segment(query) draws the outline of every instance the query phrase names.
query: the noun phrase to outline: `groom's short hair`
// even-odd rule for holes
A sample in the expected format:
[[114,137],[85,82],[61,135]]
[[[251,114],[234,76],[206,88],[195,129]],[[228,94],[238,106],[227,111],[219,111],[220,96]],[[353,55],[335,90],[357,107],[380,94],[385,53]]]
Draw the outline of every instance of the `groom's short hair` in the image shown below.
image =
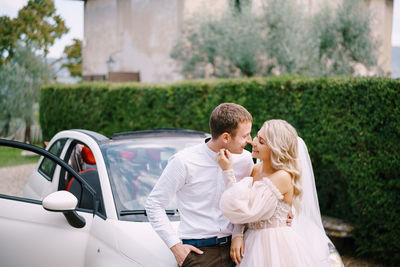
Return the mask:
[[251,115],[243,106],[233,103],[222,103],[215,108],[211,114],[209,122],[210,129],[212,138],[217,139],[222,133],[226,132],[230,134],[234,137],[236,133],[236,130],[239,124],[243,122],[252,122],[253,120]]

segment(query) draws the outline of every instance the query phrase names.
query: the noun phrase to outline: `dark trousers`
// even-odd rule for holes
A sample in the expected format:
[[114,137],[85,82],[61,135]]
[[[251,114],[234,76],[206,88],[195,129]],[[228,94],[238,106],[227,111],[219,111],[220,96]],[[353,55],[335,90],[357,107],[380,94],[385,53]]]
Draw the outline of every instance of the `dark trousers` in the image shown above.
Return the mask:
[[230,257],[230,242],[225,244],[203,247],[198,248],[204,252],[203,254],[198,254],[192,251],[189,254],[183,262],[182,267],[234,267],[235,264]]

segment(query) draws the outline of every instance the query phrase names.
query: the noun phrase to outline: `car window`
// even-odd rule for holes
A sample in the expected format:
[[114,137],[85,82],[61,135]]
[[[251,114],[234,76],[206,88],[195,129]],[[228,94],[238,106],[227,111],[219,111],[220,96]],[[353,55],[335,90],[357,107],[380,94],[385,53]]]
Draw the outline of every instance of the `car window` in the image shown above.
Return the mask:
[[[53,175],[56,165],[56,163],[52,161],[52,160],[48,158],[44,158],[42,162],[39,167],[39,171],[44,175],[44,177],[50,181],[52,181]],[[50,147],[49,151],[57,156],[60,156],[64,146],[67,139],[63,138],[58,140]]]
[[[169,158],[177,152],[186,147],[204,142],[203,138],[181,138],[164,137],[162,138],[144,138],[120,141],[107,144],[102,146],[102,151],[107,168],[108,173],[117,210],[120,214],[126,211],[140,211],[145,209],[145,204],[147,197],[153,188],[167,164]],[[174,200],[168,205],[167,210],[177,210],[176,202]],[[124,216],[119,219],[135,220],[139,216]]]

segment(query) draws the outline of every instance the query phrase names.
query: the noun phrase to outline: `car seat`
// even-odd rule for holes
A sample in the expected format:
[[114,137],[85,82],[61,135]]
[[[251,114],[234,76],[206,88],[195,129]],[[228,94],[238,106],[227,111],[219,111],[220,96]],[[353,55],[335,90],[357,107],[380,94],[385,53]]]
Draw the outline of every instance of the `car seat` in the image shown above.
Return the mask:
[[[66,191],[70,192],[76,196],[78,200],[78,207],[85,209],[94,210],[92,196],[89,192],[82,188],[82,184],[73,177],[66,185]],[[82,178],[97,192],[97,200],[99,200],[101,193],[101,189],[98,172],[96,168],[91,168],[80,171],[79,173]],[[85,163],[91,165],[96,165],[96,161],[92,152],[88,147],[84,146],[83,145],[81,153],[82,158]],[[101,207],[99,207],[100,212]]]
[[81,154],[83,161],[87,164],[92,165],[96,165],[96,162],[94,156],[92,152],[88,147],[84,146],[82,148]]

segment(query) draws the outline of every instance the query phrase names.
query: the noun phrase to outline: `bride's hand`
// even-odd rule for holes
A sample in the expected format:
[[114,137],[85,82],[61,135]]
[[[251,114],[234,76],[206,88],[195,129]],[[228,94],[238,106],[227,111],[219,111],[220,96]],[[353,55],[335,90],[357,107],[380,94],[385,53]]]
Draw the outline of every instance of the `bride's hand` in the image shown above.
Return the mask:
[[236,236],[236,237],[232,239],[230,251],[230,255],[232,259],[235,263],[236,265],[240,264],[242,258],[244,254],[244,244],[243,237],[241,236]]
[[223,171],[232,169],[232,156],[230,152],[226,149],[220,149],[216,156],[216,159]]

